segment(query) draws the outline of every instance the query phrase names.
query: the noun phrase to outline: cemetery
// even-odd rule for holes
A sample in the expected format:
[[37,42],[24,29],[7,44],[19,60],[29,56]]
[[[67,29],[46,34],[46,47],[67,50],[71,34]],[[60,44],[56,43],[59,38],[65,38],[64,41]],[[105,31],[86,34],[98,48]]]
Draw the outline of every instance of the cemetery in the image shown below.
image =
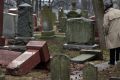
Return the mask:
[[[105,43],[104,33],[102,27],[103,27],[104,5],[104,0],[0,0],[0,80],[120,80],[120,60],[116,61],[115,65],[108,64],[109,60],[109,50],[106,48]],[[112,0],[114,8],[120,9],[120,0]]]

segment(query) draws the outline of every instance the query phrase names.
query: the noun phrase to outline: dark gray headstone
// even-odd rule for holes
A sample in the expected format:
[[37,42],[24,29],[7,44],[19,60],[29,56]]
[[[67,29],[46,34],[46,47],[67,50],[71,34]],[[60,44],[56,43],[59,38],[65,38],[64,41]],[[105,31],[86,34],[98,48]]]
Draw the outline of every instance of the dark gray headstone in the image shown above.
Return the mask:
[[97,67],[96,67],[92,64],[94,63],[88,63],[83,70],[83,79],[86,80],[99,80],[97,79],[98,77]]
[[70,70],[69,72],[70,65],[70,61],[68,57],[64,55],[57,55],[55,56],[54,56],[51,62],[51,80],[70,80]]
[[17,37],[32,37],[33,35],[33,27],[32,14],[32,6],[30,4],[24,3],[22,4],[20,4],[18,8],[18,22],[17,33]]

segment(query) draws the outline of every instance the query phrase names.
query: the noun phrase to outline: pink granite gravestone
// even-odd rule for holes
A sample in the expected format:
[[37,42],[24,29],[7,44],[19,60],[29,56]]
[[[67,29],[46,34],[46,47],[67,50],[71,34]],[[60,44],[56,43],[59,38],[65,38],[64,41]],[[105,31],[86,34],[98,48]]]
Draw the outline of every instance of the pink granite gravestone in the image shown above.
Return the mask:
[[2,36],[3,26],[3,10],[4,4],[4,0],[0,0],[0,36]]
[[5,38],[3,37],[1,37],[3,32],[3,12],[4,4],[4,0],[0,0],[0,45],[5,45]]

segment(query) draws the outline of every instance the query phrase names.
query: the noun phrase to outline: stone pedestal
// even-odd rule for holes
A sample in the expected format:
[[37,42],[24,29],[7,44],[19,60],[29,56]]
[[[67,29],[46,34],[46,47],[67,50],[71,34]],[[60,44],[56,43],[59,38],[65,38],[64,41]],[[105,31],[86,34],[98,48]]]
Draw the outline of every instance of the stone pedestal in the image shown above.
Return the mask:
[[73,42],[81,44],[94,44],[94,28],[92,22],[92,20],[84,18],[85,17],[80,17],[82,18],[72,18],[67,20],[67,24],[66,37],[67,42]]

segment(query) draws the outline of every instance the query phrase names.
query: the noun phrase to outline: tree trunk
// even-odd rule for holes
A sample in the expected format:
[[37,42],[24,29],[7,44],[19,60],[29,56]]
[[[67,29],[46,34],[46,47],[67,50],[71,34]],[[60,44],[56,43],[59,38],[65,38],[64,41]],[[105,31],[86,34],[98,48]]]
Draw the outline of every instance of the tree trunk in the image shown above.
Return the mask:
[[93,4],[94,11],[96,18],[97,27],[98,29],[99,37],[100,41],[99,39],[100,43],[100,47],[103,49],[105,49],[105,37],[103,31],[103,21],[104,11],[103,0],[92,0]]

